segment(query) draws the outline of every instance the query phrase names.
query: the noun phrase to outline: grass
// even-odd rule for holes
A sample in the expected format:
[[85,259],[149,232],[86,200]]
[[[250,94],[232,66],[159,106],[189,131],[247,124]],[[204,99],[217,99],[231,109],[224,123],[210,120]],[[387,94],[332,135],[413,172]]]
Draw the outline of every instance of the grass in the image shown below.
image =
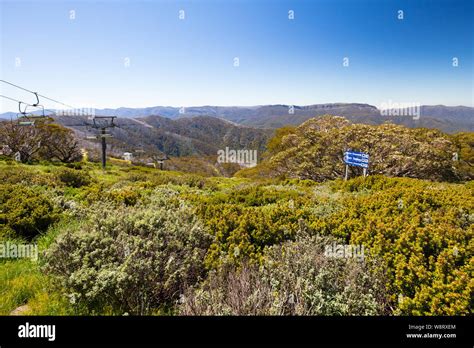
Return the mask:
[[39,293],[44,291],[44,277],[40,272],[37,264],[32,261],[24,259],[1,262],[0,267],[0,297],[2,300],[0,303],[0,315],[9,315],[11,311],[20,306],[26,304]]
[[[40,269],[40,261],[25,258],[21,259],[7,259],[0,262],[0,315],[9,315],[12,311],[21,306],[27,305],[28,309],[20,314],[24,315],[60,315],[75,314],[73,309],[68,302],[62,295],[58,288],[54,287],[49,277],[43,274]],[[40,255],[42,251],[46,250],[59,234],[65,225],[79,225],[80,222],[67,220],[63,220],[49,229],[47,233],[41,235],[31,243],[38,244],[38,251]],[[25,243],[25,241],[9,239],[10,243]],[[2,244],[8,240],[1,240]]]
[[20,315],[61,315],[76,314],[67,300],[57,288],[53,287],[50,279],[40,271],[38,263],[27,259],[20,259],[16,260],[11,260],[0,263],[0,315],[10,315],[11,312],[20,306],[27,305],[27,310]]

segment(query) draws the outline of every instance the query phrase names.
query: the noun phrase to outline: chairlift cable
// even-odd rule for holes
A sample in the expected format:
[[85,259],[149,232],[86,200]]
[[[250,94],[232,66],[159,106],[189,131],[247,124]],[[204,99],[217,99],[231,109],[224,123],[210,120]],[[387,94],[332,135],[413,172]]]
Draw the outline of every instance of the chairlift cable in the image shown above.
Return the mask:
[[[10,100],[16,103],[18,103],[18,105],[20,112],[21,113],[23,114],[25,112],[21,111],[21,106],[22,104],[25,105],[25,109],[26,108],[30,106],[31,107],[35,107],[39,109],[44,109],[40,106],[42,105],[30,104],[23,101],[21,101],[11,97],[3,95],[0,95],[0,97]],[[46,108],[45,110],[47,110]],[[51,111],[50,109],[49,111]]]
[[1,80],[0,78],[0,82],[2,82],[8,84],[12,86],[23,90],[27,92],[31,93],[35,95],[37,99],[37,103],[35,104],[39,104],[39,98],[37,97],[40,97],[65,106],[69,108],[76,109],[76,108],[72,106],[54,99],[47,97],[38,93],[25,88],[7,81],[5,80]]
[[2,97],[6,99],[8,99],[17,103],[25,103],[21,101],[10,97],[4,95],[0,95],[0,97]]
[[[39,109],[43,109],[43,107],[41,105],[34,103],[36,104],[30,104],[25,102],[8,96],[2,95],[0,95],[0,97],[10,100],[16,103],[20,103],[25,105],[28,106],[35,107]],[[50,112],[54,114],[57,112],[51,109],[48,109],[44,108],[45,112],[46,111]]]

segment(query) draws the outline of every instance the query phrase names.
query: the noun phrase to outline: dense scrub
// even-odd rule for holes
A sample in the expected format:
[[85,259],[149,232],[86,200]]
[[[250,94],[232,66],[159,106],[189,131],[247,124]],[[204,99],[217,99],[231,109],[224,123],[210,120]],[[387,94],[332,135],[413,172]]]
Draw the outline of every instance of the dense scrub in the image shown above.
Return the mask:
[[336,243],[336,239],[330,237],[308,236],[303,233],[294,241],[287,241],[280,245],[276,244],[265,250],[264,261],[260,267],[246,264],[242,268],[226,265],[211,273],[206,281],[198,288],[192,289],[184,296],[180,310],[182,314],[191,315],[374,315],[388,313],[384,277],[383,273],[375,274],[371,272],[372,265],[353,259],[328,258],[324,254],[325,246]]
[[16,184],[12,185],[6,184],[0,184],[0,239],[2,236],[17,237],[30,239],[39,234],[46,231],[50,225],[58,220],[58,213],[54,206],[53,202],[44,194],[38,191],[22,185]]
[[[339,180],[319,184],[311,180],[285,179],[206,178],[202,176],[155,170],[150,168],[111,166],[105,174],[96,164],[86,163],[68,168],[61,165],[42,164],[33,166],[0,162],[0,175],[6,180],[0,186],[2,195],[0,217],[3,240],[30,238],[40,243],[40,259],[38,263],[21,260],[0,260],[0,273],[11,286],[1,297],[8,300],[0,310],[5,314],[22,304],[29,304],[32,314],[336,314],[462,315],[472,313],[474,248],[474,187],[472,183],[456,184],[380,176],[359,177],[346,182]],[[365,246],[364,259],[326,257],[324,247],[333,243]],[[31,220],[49,217],[46,224]]]
[[[474,203],[473,190],[461,185],[437,184],[402,179],[395,181],[380,177],[368,179],[360,179],[341,185],[343,189],[358,193],[343,200],[343,209],[325,219],[315,221],[310,224],[315,231],[344,238],[350,243],[365,245],[372,255],[376,255],[383,260],[388,270],[388,284],[393,302],[397,304],[399,313],[449,315],[470,313],[472,309],[472,300],[474,292],[473,274],[474,236]],[[369,192],[367,186],[373,188]]]
[[88,214],[88,220],[70,230],[66,228],[45,255],[45,271],[57,277],[67,292],[73,304],[87,308],[89,312],[98,314],[108,311],[112,313],[149,314],[154,309],[171,305],[185,289],[200,280],[205,274],[203,260],[210,243],[210,237],[183,202],[170,197],[174,193],[166,190],[157,190],[146,206],[124,207],[115,207],[111,205],[90,207],[94,214]]

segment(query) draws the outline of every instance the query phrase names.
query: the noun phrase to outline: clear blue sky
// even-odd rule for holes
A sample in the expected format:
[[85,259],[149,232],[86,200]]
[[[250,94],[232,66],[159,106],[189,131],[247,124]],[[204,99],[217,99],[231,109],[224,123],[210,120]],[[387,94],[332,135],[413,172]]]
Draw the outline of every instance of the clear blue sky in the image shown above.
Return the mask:
[[[473,105],[473,55],[474,17],[472,0],[409,0],[405,1],[371,0],[272,1],[266,0],[136,1],[19,1],[0,0],[1,20],[1,77],[67,103],[83,107],[142,107],[160,105],[182,106],[203,105],[313,104],[331,102],[361,102],[376,105],[385,102],[418,102],[422,104]],[[32,96],[2,85],[0,93],[27,100]],[[0,111],[17,110],[14,103],[4,102]],[[404,10],[404,20],[397,19],[397,10]],[[459,67],[452,67],[453,56],[459,58]],[[288,10],[294,10],[295,20],[288,20]],[[349,67],[343,67],[343,57],[349,57]],[[185,20],[179,20],[180,9],[185,10]],[[239,57],[240,67],[234,67],[234,57]],[[51,109],[59,106],[52,103],[45,103]],[[75,19],[70,19],[71,10],[75,11]],[[15,65],[17,57],[21,62],[20,66]],[[130,66],[124,64],[128,57]]]

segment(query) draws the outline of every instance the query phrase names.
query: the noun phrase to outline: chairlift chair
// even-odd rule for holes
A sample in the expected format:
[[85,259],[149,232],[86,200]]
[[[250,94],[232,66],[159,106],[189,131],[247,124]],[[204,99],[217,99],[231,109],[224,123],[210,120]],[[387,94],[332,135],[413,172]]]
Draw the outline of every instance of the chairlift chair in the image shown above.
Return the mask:
[[[17,113],[17,115],[18,125],[23,126],[27,126],[34,125],[35,123],[35,119],[45,119],[46,117],[45,113],[44,106],[37,103],[33,104],[28,104],[20,101],[18,106],[19,108],[19,113]],[[40,114],[34,114],[32,110],[31,111],[31,107],[35,108],[40,109]],[[23,110],[22,108],[22,104],[24,104]]]
[[18,125],[21,126],[32,126],[36,123],[33,121],[18,121]]
[[[114,122],[116,118],[116,116],[92,116],[92,120],[93,122],[92,127],[95,128],[111,128],[116,126]],[[101,124],[101,123],[105,121],[105,124]]]

